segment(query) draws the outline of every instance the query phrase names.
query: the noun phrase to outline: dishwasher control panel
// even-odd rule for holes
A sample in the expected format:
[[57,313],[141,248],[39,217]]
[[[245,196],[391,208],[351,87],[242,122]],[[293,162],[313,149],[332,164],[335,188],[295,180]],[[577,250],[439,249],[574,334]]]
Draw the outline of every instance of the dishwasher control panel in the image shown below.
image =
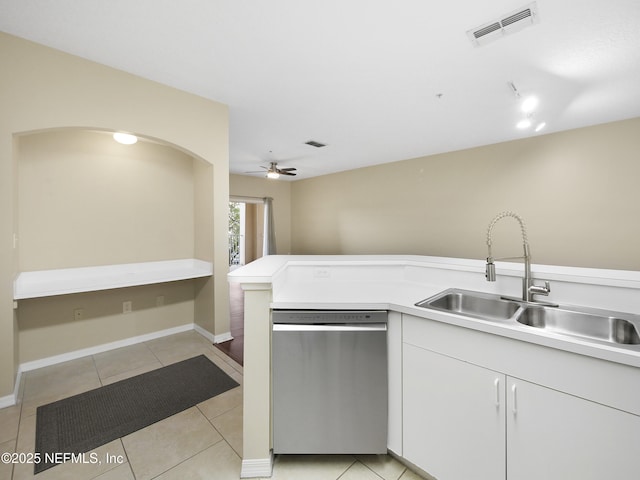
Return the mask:
[[371,310],[372,311],[327,310],[279,310],[272,310],[272,320],[274,324],[346,324],[369,323],[387,323],[387,311]]

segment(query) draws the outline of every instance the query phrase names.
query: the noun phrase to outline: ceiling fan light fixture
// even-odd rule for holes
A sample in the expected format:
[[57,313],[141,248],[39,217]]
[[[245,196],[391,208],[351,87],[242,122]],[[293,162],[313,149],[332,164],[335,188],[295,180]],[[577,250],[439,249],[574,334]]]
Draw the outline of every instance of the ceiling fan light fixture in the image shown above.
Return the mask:
[[267,178],[274,179],[278,179],[280,175],[277,171],[271,170],[267,172]]
[[538,97],[532,95],[524,99],[521,105],[521,110],[522,112],[527,114],[531,113],[536,110],[537,107],[539,103],[539,101]]
[[518,122],[516,125],[517,128],[523,130],[527,129],[532,126],[532,122],[529,118],[525,118]]

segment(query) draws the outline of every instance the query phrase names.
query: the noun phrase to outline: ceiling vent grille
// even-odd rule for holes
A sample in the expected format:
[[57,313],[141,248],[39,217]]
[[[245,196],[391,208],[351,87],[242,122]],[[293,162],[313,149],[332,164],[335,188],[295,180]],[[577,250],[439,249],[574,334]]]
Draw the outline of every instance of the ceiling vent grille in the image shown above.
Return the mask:
[[521,8],[507,14],[503,15],[498,19],[490,21],[475,28],[467,31],[467,35],[475,46],[481,46],[496,40],[508,34],[514,33],[532,25],[539,23],[538,7],[535,1]]

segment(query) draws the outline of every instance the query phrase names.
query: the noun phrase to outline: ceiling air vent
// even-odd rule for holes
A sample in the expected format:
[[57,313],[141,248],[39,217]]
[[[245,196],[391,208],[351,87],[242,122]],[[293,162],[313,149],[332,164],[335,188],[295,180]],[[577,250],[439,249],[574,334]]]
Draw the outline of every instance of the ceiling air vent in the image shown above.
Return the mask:
[[318,148],[324,147],[327,145],[313,140],[310,140],[304,143],[307,145],[312,146]]
[[477,27],[467,31],[467,35],[475,46],[481,46],[503,37],[508,34],[514,33],[539,22],[537,2],[533,2],[523,7]]

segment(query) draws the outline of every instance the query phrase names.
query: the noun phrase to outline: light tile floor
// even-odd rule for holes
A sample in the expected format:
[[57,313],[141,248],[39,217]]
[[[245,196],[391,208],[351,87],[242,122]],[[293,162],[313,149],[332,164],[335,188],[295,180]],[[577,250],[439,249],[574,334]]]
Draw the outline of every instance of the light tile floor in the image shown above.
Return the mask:
[[[234,480],[240,477],[242,445],[242,367],[211,344],[194,330],[28,372],[22,376],[19,405],[0,409],[0,453],[8,452],[28,455],[34,452],[36,408],[41,405],[108,384],[201,354],[205,355],[237,381],[240,386],[136,432],[107,444],[89,453],[86,458],[97,458],[98,464],[68,463],[54,467],[34,476],[32,464],[9,464],[0,462],[0,480],[19,480],[35,478],[39,480],[71,479],[76,480],[172,480],[207,479]],[[395,459],[384,455],[351,456],[347,455],[324,456],[276,456],[272,479],[278,480],[417,480],[421,478]]]

